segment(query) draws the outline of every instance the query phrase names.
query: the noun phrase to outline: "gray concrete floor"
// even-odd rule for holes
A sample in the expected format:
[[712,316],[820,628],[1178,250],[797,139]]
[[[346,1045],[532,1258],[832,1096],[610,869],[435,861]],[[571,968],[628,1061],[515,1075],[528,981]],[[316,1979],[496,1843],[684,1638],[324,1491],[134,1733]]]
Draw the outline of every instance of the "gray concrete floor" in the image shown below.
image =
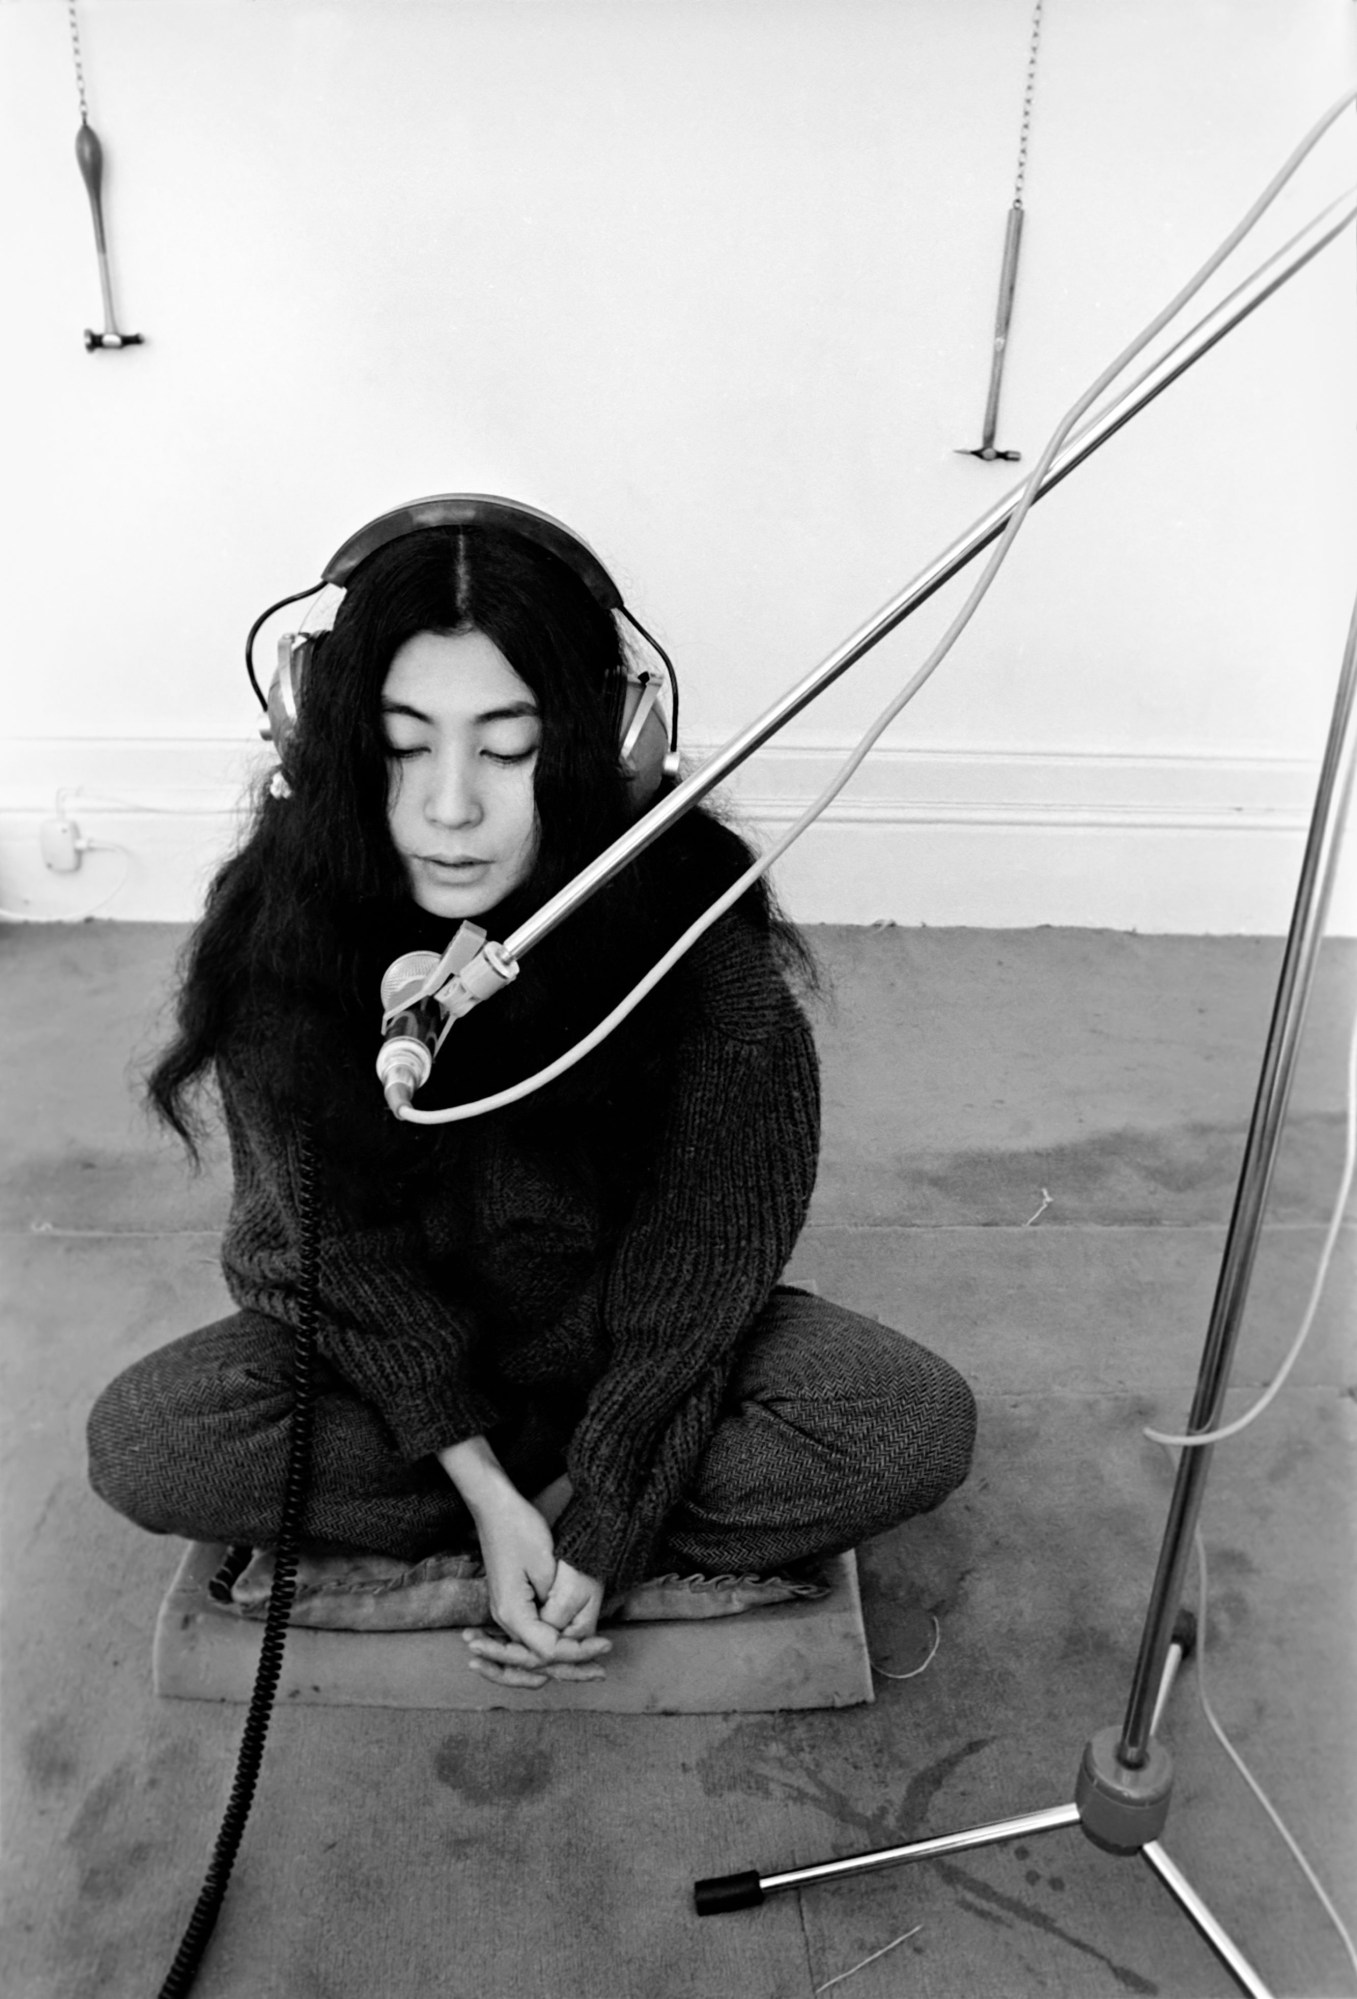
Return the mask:
[[[595,1999],[804,1999],[916,1924],[913,1938],[832,1989],[846,1998],[1231,1993],[1233,1983],[1140,1861],[1110,1859],[1074,1830],[771,1899],[758,1911],[698,1922],[689,1909],[691,1879],[753,1866],[763,1874],[1068,1801],[1088,1735],[1122,1716],[1171,1479],[1143,1424],[1180,1425],[1188,1406],[1268,1017],[1279,944],[1050,931],[1001,933],[829,929],[813,932],[831,989],[817,1016],[826,1074],[826,1142],[815,1207],[791,1274],[930,1341],[969,1374],[983,1409],[973,1478],[944,1510],[869,1544],[860,1554],[873,1658],[891,1672],[917,1664],[935,1613],[942,1646],[920,1678],[879,1681],[875,1706],[833,1713],[694,1718],[293,1709],[275,1716],[253,1815],[198,1990],[205,1999]],[[178,1550],[115,1519],[84,1485],[83,1415],[102,1382],[132,1358],[226,1308],[215,1256],[226,1187],[219,1157],[197,1182],[132,1107],[128,1064],[151,1047],[180,932],[168,926],[102,925],[0,932],[6,1013],[0,1165],[5,1295],[3,1801],[8,1900],[0,1986],[11,1999],[113,1999],[157,1991],[200,1883],[232,1771],[242,1710],[156,1701],[148,1682],[151,1626]],[[1207,1667],[1220,1714],[1355,1927],[1353,1507],[1357,1385],[1349,1335],[1357,1237],[1349,1221],[1311,1347],[1269,1416],[1216,1456],[1204,1515],[1214,1579]],[[1277,1993],[1350,1994],[1357,1980],[1301,1876],[1205,1727],[1187,1671],[1165,1729],[1177,1766],[1165,1846]],[[1303,1311],[1340,1165],[1343,1037],[1354,999],[1354,949],[1328,946],[1312,1011],[1230,1407],[1265,1381]]]

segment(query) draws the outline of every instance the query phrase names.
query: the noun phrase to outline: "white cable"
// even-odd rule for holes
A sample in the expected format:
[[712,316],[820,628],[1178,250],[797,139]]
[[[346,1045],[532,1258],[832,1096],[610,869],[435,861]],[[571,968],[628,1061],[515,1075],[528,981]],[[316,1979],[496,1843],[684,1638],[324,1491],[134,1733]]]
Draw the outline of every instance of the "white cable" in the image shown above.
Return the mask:
[[406,1105],[397,1114],[406,1121],[427,1124],[461,1121],[492,1112],[535,1092],[583,1059],[637,1007],[669,969],[796,840],[844,788],[886,728],[922,688],[960,636],[989,589],[1039,493],[1044,477],[1071,429],[1116,377],[1196,294],[1254,226],[1336,118],[1357,100],[1357,90],[1349,90],[1315,124],[1243,217],[1189,281],[1132,342],[1127,345],[1062,418],[1051,435],[984,570],[937,646],[901,691],[878,716],[828,784],[786,832],[681,936],[651,971],[592,1032],[554,1062],[522,1082],[491,1096],[438,1111],[418,1111]]
[[[82,840],[77,843],[78,852],[116,852],[123,856],[123,871],[114,888],[95,903],[80,911],[57,910],[48,912],[16,911],[0,906],[0,919],[20,922],[83,921],[105,908],[127,885],[131,867],[131,852],[123,843]],[[123,799],[120,795],[78,785],[59,787],[55,794],[55,809],[59,818],[66,818],[66,800],[71,797],[89,798],[96,797],[113,806],[144,813],[177,813],[180,808],[143,805]]]
[[112,890],[99,901],[80,913],[80,920],[93,915],[105,907],[123,891],[130,877],[132,855],[130,850],[119,843],[107,842],[86,842],[84,852],[116,852],[122,856],[123,865],[121,877]]
[[1227,1736],[1210,1703],[1206,1689],[1205,1662],[1208,1598],[1206,1548],[1199,1526],[1194,1536],[1199,1573],[1198,1639],[1197,1644],[1197,1680],[1199,1699],[1207,1720],[1220,1743],[1271,1819],[1338,1932],[1353,1966],[1357,1970],[1357,1950],[1352,1937],[1306,1857],[1267,1796]]
[[1309,1336],[1337,1242],[1357,1166],[1357,1022],[1355,1018],[1349,1053],[1347,1088],[1347,1126],[1345,1158],[1338,1192],[1306,1310],[1299,1329],[1275,1378],[1248,1411],[1219,1429],[1183,1434],[1162,1433],[1147,1426],[1144,1436],[1166,1446],[1198,1448],[1235,1436],[1260,1416],[1281,1390]]
[[114,887],[98,901],[79,911],[57,910],[44,913],[31,911],[21,912],[0,908],[0,919],[21,922],[60,922],[83,921],[94,915],[123,891],[130,877],[131,855],[127,848],[117,843],[82,842],[80,852],[117,852],[123,856],[123,867],[121,875]]
[[99,788],[78,785],[73,787],[60,787],[56,794],[56,809],[59,815],[65,816],[65,800],[69,797],[99,801],[98,809],[111,809],[140,814],[183,816],[185,807],[149,804],[126,798],[119,794],[104,791]]
[[[1248,288],[1255,285],[1270,268],[1283,260],[1323,219],[1348,202],[1357,190],[1357,183],[1343,190],[1306,222],[1302,228],[1284,242],[1235,287],[1220,298],[1205,316],[1155,356],[1148,366],[1128,383],[1119,387],[1106,406],[1092,414],[1088,428],[1095,428],[1115,402],[1129,397],[1176,353],[1197,335],[1210,319],[1224,312]],[[1074,441],[1079,442],[1080,432]]]

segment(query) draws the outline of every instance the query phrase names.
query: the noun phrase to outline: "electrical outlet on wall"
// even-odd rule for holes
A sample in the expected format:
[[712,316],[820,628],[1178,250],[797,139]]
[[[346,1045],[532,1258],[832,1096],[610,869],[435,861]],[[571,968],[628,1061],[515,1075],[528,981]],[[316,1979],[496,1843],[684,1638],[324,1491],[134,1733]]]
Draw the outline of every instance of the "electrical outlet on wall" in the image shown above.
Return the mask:
[[40,846],[45,865],[51,870],[59,872],[71,872],[79,869],[82,845],[77,824],[70,818],[63,816],[43,821],[40,827]]

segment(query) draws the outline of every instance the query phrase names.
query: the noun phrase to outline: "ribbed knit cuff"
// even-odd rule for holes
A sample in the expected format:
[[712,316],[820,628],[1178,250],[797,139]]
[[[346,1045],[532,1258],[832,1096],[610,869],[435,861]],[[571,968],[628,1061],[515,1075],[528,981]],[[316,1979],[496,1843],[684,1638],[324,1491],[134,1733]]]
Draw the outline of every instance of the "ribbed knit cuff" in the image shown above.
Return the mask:
[[577,1494],[571,1498],[552,1531],[556,1557],[603,1585],[608,1593],[634,1585],[646,1577],[661,1522],[648,1522],[634,1511],[616,1510]]
[[499,1420],[499,1412],[487,1398],[473,1394],[450,1396],[443,1400],[422,1392],[407,1402],[395,1401],[381,1405],[381,1416],[391,1431],[400,1455],[409,1463],[490,1430]]
[[487,1429],[501,1418],[491,1399],[468,1384],[462,1350],[450,1327],[440,1338],[418,1333],[382,1337],[352,1328],[322,1323],[318,1341],[320,1352],[377,1411],[391,1433],[400,1455],[410,1462]]

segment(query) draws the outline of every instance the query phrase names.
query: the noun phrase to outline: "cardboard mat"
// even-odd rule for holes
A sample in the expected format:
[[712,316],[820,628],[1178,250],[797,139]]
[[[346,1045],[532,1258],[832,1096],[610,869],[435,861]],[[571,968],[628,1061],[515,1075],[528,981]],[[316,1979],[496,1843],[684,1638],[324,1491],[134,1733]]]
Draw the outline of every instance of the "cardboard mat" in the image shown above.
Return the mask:
[[[603,1680],[549,1683],[540,1689],[500,1688],[468,1669],[457,1631],[354,1632],[299,1628],[287,1632],[278,1702],[475,1711],[494,1707],[664,1714],[742,1712],[844,1707],[873,1700],[855,1557],[849,1552],[825,1567],[831,1593],[817,1600],[788,1602],[715,1619],[608,1626],[613,1645]],[[153,1649],[154,1689],[165,1698],[247,1702],[254,1684],[263,1626],[216,1604],[206,1587],[227,1552],[219,1545],[189,1543],[158,1614]]]

